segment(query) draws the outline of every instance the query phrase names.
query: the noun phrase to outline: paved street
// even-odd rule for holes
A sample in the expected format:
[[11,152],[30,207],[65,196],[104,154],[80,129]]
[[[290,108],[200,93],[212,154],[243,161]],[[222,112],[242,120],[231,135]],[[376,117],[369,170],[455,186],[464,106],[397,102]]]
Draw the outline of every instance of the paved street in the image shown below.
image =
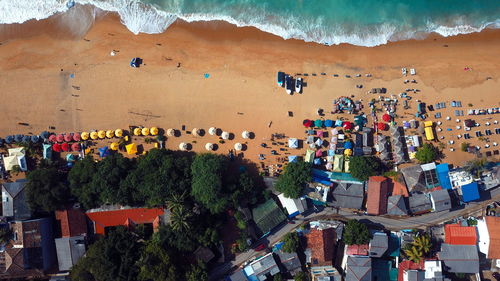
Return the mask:
[[[500,189],[491,190],[491,193],[486,192],[482,194],[482,201],[469,203],[462,208],[446,212],[430,213],[413,217],[407,217],[400,219],[377,216],[361,215],[356,215],[350,212],[329,208],[325,208],[322,212],[309,214],[307,217],[295,219],[295,224],[286,224],[278,230],[261,241],[268,241],[269,245],[276,243],[287,233],[291,231],[304,221],[311,221],[320,218],[325,218],[329,217],[336,218],[355,219],[383,227],[390,230],[397,230],[419,228],[423,228],[441,223],[452,219],[458,217],[476,213],[482,210],[493,201],[500,200]],[[259,253],[250,249],[249,251],[236,255],[235,259],[220,266],[214,269],[210,273],[211,280],[216,280],[229,273],[232,268],[240,265]]]

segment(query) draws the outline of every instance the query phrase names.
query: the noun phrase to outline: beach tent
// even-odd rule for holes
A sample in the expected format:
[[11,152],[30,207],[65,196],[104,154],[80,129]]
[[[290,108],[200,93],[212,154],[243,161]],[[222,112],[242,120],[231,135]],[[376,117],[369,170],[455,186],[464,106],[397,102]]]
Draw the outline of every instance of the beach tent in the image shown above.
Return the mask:
[[344,170],[346,173],[350,173],[350,161],[349,157],[346,157],[344,163]]
[[126,145],[126,150],[129,155],[132,155],[137,153],[137,145],[135,143],[131,143],[131,144]]
[[332,135],[334,136],[338,135],[338,130],[335,128],[331,130]]
[[106,137],[109,138],[113,138],[114,136],[114,131],[112,130],[107,130],[106,133]]
[[103,146],[105,147],[102,147],[98,149],[100,157],[105,157],[109,155],[108,147],[107,146]]
[[308,119],[307,119],[303,121],[303,125],[306,127],[312,127],[313,125],[313,121],[312,121]]
[[79,143],[73,143],[71,146],[71,150],[77,152],[79,152],[81,148]]
[[314,158],[314,153],[316,153],[312,150],[308,149],[309,150],[306,150],[305,158],[305,162],[309,162],[310,163],[312,162]]
[[335,125],[333,126],[338,127],[342,127],[343,122],[341,121],[343,120],[338,119],[335,121]]
[[237,143],[234,145],[234,149],[238,151],[242,150],[243,147],[241,143]]
[[319,158],[315,158],[313,162],[314,165],[321,165],[321,159]]
[[298,160],[298,156],[294,155],[290,155],[289,157],[288,155],[288,162],[290,163],[299,161]]
[[168,136],[174,136],[175,134],[175,129],[169,128],[166,133],[167,133]]
[[114,133],[116,137],[122,137],[123,135],[123,130],[121,129],[116,129]]
[[12,135],[8,135],[5,139],[5,142],[8,144],[10,144],[14,141],[14,137]]
[[323,140],[319,138],[315,141],[316,146],[321,147],[323,143]]
[[323,121],[319,119],[318,119],[314,122],[314,126],[319,128],[322,127],[323,127]]
[[388,122],[391,121],[391,116],[388,114],[386,113],[382,115],[382,119],[384,122]]
[[98,135],[98,133],[94,131],[90,133],[90,138],[93,140],[95,140],[99,138]]
[[323,137],[324,133],[322,130],[318,130],[316,134],[317,137]]
[[147,127],[143,128],[142,127],[141,133],[142,135],[147,136],[151,133],[150,132],[149,128],[145,128]]
[[343,170],[344,159],[343,155],[335,155],[334,158],[333,167],[333,171],[338,172],[342,172]]
[[344,144],[344,148],[347,149],[352,149],[353,147],[353,143],[349,141],[346,141]]
[[185,151],[187,148],[187,144],[183,142],[182,141],[179,145],[179,149],[182,151]]
[[61,144],[61,149],[66,152],[68,152],[70,149],[70,147],[68,143],[66,142],[65,142]]
[[229,139],[229,133],[224,131],[221,135],[222,139],[226,140]]
[[386,126],[387,127],[385,123],[379,122],[377,125],[378,130],[386,130]]
[[74,135],[73,133],[73,140],[78,142],[79,141],[81,140],[81,135],[79,133],[75,133]]
[[71,134],[65,134],[64,136],[64,140],[65,142],[69,142],[73,140],[73,138]]
[[116,151],[118,150],[119,146],[120,145],[116,142],[112,142],[110,145],[110,149]]
[[192,133],[193,136],[199,136],[199,129],[195,128],[193,128],[191,133]]
[[324,123],[325,127],[333,127],[334,123],[333,120],[327,119]]
[[47,140],[49,136],[50,135],[48,131],[45,131],[41,132],[39,136],[44,140]]
[[212,135],[216,135],[217,131],[217,128],[215,127],[210,127],[208,131],[209,134]]
[[326,158],[327,162],[332,163],[333,163],[334,156],[332,155],[328,155]]
[[212,151],[213,149],[213,144],[211,143],[206,143],[205,147],[207,151]]
[[52,150],[56,152],[60,152],[62,151],[61,146],[60,144],[57,143],[53,144],[52,149]]
[[322,157],[323,151],[322,150],[318,150],[315,152],[315,156],[318,157]]
[[8,149],[8,155],[11,156],[23,156],[25,155],[25,151],[26,151],[24,147],[16,147],[18,148],[14,148]]
[[156,127],[151,127],[150,130],[150,134],[154,136],[158,135],[159,131],[160,130]]
[[6,171],[8,171],[12,170],[14,166],[18,165],[18,161],[17,156],[5,156],[7,157],[3,157],[4,166]]
[[288,147],[290,148],[294,148],[294,149],[298,148],[299,144],[299,142],[297,138],[289,138],[288,143]]
[[243,131],[242,134],[242,138],[247,139],[250,137],[250,133],[247,131]]
[[325,165],[325,167],[327,170],[331,170],[333,168],[333,164],[329,162]]
[[87,132],[82,132],[80,135],[82,140],[88,140],[90,136],[91,135]]
[[52,145],[48,144],[43,144],[43,159],[51,159],[52,157]]
[[99,130],[97,133],[99,138],[102,139],[104,139],[106,136],[106,132],[103,130]]
[[133,133],[135,136],[140,136],[141,134],[141,128],[134,128]]
[[39,141],[39,137],[40,136],[35,135],[31,136],[31,137],[30,141],[34,143],[37,143]]
[[62,134],[58,134],[57,136],[56,134],[56,141],[60,143],[64,141],[64,136]]
[[353,124],[350,122],[343,122],[343,125],[342,125],[344,129],[349,130],[351,130],[353,128]]

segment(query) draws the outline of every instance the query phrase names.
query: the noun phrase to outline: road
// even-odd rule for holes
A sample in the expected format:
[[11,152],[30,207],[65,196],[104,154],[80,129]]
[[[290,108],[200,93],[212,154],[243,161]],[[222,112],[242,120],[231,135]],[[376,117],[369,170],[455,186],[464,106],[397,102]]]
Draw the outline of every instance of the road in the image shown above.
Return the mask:
[[[271,245],[277,242],[287,233],[291,231],[303,222],[312,221],[316,219],[331,218],[338,218],[362,220],[367,223],[380,226],[386,229],[395,231],[404,229],[425,228],[425,227],[439,224],[461,216],[466,216],[470,214],[476,213],[482,210],[493,201],[500,201],[500,188],[481,193],[481,202],[473,202],[469,203],[462,208],[449,211],[445,211],[434,213],[429,213],[418,216],[399,218],[392,218],[380,216],[373,216],[361,214],[357,215],[347,211],[327,208],[318,213],[312,213],[305,217],[295,219],[296,224],[286,224],[278,230],[261,240]],[[230,272],[232,268],[240,265],[260,253],[253,250],[249,250],[235,256],[234,260],[223,264],[213,269],[210,273],[210,280],[217,280],[217,278],[221,278]]]

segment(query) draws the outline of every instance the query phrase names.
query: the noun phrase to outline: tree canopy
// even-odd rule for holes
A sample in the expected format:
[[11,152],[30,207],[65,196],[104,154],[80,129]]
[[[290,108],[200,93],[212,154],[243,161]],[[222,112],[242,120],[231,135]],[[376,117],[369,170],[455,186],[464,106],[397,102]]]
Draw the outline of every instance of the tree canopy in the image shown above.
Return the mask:
[[299,238],[297,233],[295,232],[290,232],[286,234],[283,239],[284,245],[283,243],[282,249],[284,252],[289,253],[296,252],[299,247]]
[[96,186],[92,184],[93,177],[97,170],[97,164],[91,156],[88,156],[81,160],[82,161],[77,161],[68,174],[68,179],[71,192],[85,209],[90,209],[99,206],[100,202],[99,197],[100,191]]
[[192,264],[190,268],[186,273],[186,281],[207,281],[208,279],[208,275],[205,264],[203,262],[199,261],[197,262],[199,263]]
[[363,156],[351,156],[350,159],[350,172],[353,177],[363,181],[367,181],[369,177],[376,175],[382,172],[382,166],[376,158],[371,156],[367,157]]
[[301,271],[297,273],[294,277],[294,281],[307,281],[308,279],[307,275],[303,272]]
[[427,235],[421,235],[416,237],[414,241],[411,244],[407,244],[407,246],[403,251],[409,260],[414,261],[412,262],[418,263],[429,253],[432,245],[431,242],[430,237]]
[[70,192],[68,187],[65,183],[63,174],[59,172],[56,168],[50,167],[44,167],[32,171],[28,173],[27,178],[26,191],[27,201],[32,211],[51,212],[61,208],[66,204],[70,196]]
[[346,223],[344,232],[343,237],[344,242],[348,245],[361,245],[366,244],[369,242],[370,238],[369,232],[367,226],[364,224],[358,221],[353,219],[354,220],[350,220]]
[[301,196],[303,192],[305,184],[311,181],[311,166],[309,163],[302,161],[296,161],[288,164],[284,169],[283,174],[279,176],[275,186],[278,191],[284,193],[285,196],[289,198],[297,198]]
[[437,160],[439,154],[437,148],[432,145],[433,144],[428,143],[424,143],[422,147],[417,150],[415,157],[420,163],[429,163],[434,161]]
[[142,256],[138,262],[139,266],[139,280],[150,281],[174,281],[179,280],[179,274],[178,270],[173,262],[171,257],[167,251],[160,242],[157,237],[153,237],[151,240],[147,241]]
[[227,161],[222,155],[206,153],[204,154],[199,154],[195,157],[191,167],[192,179],[191,193],[195,200],[199,202],[213,214],[219,213],[224,210],[228,203],[227,197],[224,194],[222,179],[222,175],[227,168]]

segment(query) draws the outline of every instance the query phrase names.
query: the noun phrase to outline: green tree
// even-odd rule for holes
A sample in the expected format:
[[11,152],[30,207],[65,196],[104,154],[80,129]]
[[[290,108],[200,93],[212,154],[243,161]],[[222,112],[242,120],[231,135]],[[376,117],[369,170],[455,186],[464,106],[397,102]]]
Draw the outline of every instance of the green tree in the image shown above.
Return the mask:
[[278,273],[273,276],[273,281],[284,281],[282,276],[281,273]]
[[204,154],[199,154],[195,157],[191,167],[192,177],[192,182],[191,195],[212,213],[215,214],[222,212],[228,204],[227,196],[224,193],[222,181],[222,177],[227,168],[227,163],[224,157],[217,154],[206,153]]
[[304,272],[300,271],[302,272],[298,272],[294,277],[294,281],[307,281],[308,279],[307,275]]
[[208,279],[208,275],[205,264],[203,262],[199,261],[196,263],[191,265],[189,271],[186,272],[186,281],[207,281]]
[[122,183],[127,176],[134,168],[134,164],[133,160],[123,157],[123,155],[119,153],[113,153],[98,162],[97,169],[92,179],[91,185],[92,184],[96,190],[100,190],[100,202],[105,203],[128,205],[136,205],[136,200],[134,200],[134,195],[135,197],[137,187],[124,184]]
[[461,144],[461,151],[466,152],[467,152],[470,145],[470,143],[464,142]]
[[282,249],[284,252],[289,253],[296,252],[299,247],[299,239],[298,234],[294,231],[295,232],[290,232],[285,235],[283,239],[284,245],[283,243]]
[[437,160],[439,154],[437,148],[432,145],[433,144],[428,143],[424,143],[422,147],[418,149],[416,154],[415,157],[420,163],[429,163],[434,161]]
[[89,209],[97,207],[101,205],[99,198],[100,190],[96,188],[96,186],[91,184],[93,177],[97,170],[97,164],[91,156],[88,156],[81,160],[82,161],[77,161],[68,174],[68,178],[70,190],[73,196],[75,196],[80,203],[85,209]]
[[407,245],[403,250],[408,259],[416,263],[418,263],[429,253],[432,246],[430,238],[428,235],[421,235],[416,237],[412,243]]
[[379,175],[382,171],[382,166],[378,160],[374,157],[368,156],[370,157],[360,156],[351,156],[350,159],[350,172],[353,177],[363,181],[367,181],[370,176]]
[[174,281],[179,280],[179,276],[178,269],[172,261],[171,257],[165,248],[160,243],[159,239],[154,236],[151,240],[147,241],[145,248],[138,263],[139,268],[139,280],[148,281]]
[[366,225],[358,221],[353,219],[354,220],[350,220],[346,223],[343,238],[344,242],[348,245],[360,245],[367,244],[369,241],[370,237],[368,229]]
[[188,232],[190,229],[191,224],[190,220],[192,215],[190,211],[188,210],[183,206],[172,209],[171,222],[172,229],[179,232]]
[[64,175],[54,168],[40,168],[30,172],[27,176],[26,192],[27,200],[31,210],[36,211],[51,212],[61,208],[69,201],[70,193],[68,186],[64,182]]
[[275,186],[278,191],[284,193],[285,196],[289,198],[297,198],[301,196],[303,192],[305,184],[311,181],[311,166],[308,162],[301,161],[289,163],[284,169],[284,174],[280,175],[277,181]]
[[466,162],[464,166],[464,169],[478,178],[480,177],[481,173],[487,170],[488,161],[486,159],[482,158],[483,159],[474,159]]

